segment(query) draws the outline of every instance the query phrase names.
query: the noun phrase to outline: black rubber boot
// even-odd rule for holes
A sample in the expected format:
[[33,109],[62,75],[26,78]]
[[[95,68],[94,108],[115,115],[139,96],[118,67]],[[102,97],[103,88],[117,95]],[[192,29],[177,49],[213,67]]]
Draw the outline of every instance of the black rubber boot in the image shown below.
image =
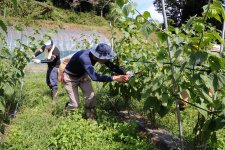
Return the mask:
[[53,88],[51,91],[52,102],[53,100],[54,104],[57,100],[58,90],[57,88]]
[[86,108],[85,111],[85,119],[96,119],[97,118],[96,115],[96,109],[94,108]]

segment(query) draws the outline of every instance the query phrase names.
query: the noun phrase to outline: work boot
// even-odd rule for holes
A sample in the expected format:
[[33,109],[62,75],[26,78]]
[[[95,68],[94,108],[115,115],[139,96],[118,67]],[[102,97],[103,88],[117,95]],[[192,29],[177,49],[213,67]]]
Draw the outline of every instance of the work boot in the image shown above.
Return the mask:
[[85,111],[85,119],[96,119],[96,109],[94,108],[86,108]]
[[77,109],[77,107],[71,106],[68,101],[65,105],[65,109],[68,110],[69,110],[73,111]]
[[51,96],[54,103],[57,101],[58,89],[57,88],[53,88],[51,91]]

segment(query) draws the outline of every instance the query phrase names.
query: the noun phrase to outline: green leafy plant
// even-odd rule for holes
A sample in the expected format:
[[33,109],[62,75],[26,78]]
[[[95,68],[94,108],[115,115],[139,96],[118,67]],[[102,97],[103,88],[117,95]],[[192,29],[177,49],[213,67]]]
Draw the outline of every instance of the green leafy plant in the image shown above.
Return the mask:
[[[180,28],[169,26],[168,31],[164,30],[153,21],[149,22],[151,15],[147,12],[137,16],[135,20],[127,18],[129,13],[127,7],[131,4],[126,1],[118,1],[117,3],[121,9],[117,7],[113,10],[117,18],[117,22],[112,24],[121,30],[122,36],[114,41],[115,48],[118,54],[118,59],[114,61],[121,66],[125,66],[127,70],[131,70],[135,72],[135,77],[130,79],[129,83],[124,86],[118,83],[110,83],[111,93],[118,93],[123,97],[125,101],[129,100],[133,97],[144,102],[144,106],[143,111],[149,112],[151,119],[154,121],[155,112],[162,117],[166,115],[171,110],[173,110],[176,99],[183,99],[179,96],[183,90],[187,90],[191,99],[191,103],[203,109],[196,108],[199,112],[199,116],[194,133],[197,139],[196,147],[204,145],[210,146],[211,140],[211,147],[216,140],[216,131],[224,128],[223,99],[224,77],[224,58],[210,51],[213,45],[218,42],[223,44],[220,35],[215,28],[210,25],[206,20],[213,18],[220,20],[224,19],[224,11],[221,2],[215,0],[204,7],[203,17],[192,17]],[[152,31],[156,32],[158,38],[158,42],[152,41],[146,41],[148,31]],[[202,65],[198,66],[193,66],[199,58]],[[168,36],[170,39],[170,48],[167,47],[166,42]],[[172,60],[170,60],[168,50],[170,50],[172,55]],[[209,96],[209,90],[213,90],[213,95]],[[171,65],[175,67],[171,72]],[[173,90],[175,84],[177,89]],[[142,30],[145,34],[141,35]],[[148,24],[147,29],[145,24]],[[133,8],[130,12],[132,13]]]

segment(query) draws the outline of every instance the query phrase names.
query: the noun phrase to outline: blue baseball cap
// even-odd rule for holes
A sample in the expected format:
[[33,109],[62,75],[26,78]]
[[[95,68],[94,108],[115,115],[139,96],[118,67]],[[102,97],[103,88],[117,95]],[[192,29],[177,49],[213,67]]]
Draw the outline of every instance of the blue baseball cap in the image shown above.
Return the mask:
[[99,43],[97,47],[90,50],[92,54],[96,57],[100,59],[105,60],[111,59],[115,57],[115,53],[114,53],[109,45],[103,43]]

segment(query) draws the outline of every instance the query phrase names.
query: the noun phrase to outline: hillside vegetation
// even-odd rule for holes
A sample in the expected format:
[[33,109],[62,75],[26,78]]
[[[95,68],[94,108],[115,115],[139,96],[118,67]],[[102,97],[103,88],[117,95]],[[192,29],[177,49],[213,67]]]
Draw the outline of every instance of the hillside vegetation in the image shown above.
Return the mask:
[[39,2],[35,0],[24,0],[18,1],[17,7],[15,10],[14,8],[11,0],[4,0],[0,2],[0,14],[4,19],[8,26],[13,26],[19,24],[21,24],[27,26],[35,27],[48,28],[54,29],[60,27],[58,28],[73,30],[79,30],[92,31],[94,30],[107,36],[109,34],[108,31],[108,27],[109,21],[107,20],[103,17],[97,16],[94,11],[86,12],[75,12],[74,10],[70,9],[64,9],[57,7],[54,6],[52,2],[49,1],[45,2]]

